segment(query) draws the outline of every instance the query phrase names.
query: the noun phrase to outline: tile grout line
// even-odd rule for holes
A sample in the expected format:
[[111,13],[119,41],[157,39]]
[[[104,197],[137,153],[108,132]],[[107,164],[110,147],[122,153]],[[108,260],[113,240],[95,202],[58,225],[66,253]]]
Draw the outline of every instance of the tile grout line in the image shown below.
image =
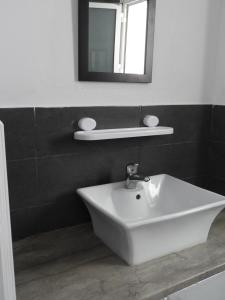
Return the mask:
[[[141,155],[142,143],[141,138],[138,142],[138,160],[141,164]],[[142,112],[142,106],[139,106],[139,127],[141,127]]]
[[37,119],[36,112],[36,108],[35,106],[33,110],[34,122],[34,137],[35,153],[35,174],[36,178],[35,182],[36,192],[36,197],[38,197],[39,192],[39,188],[38,184],[39,180],[38,163],[38,159],[37,142]]
[[[81,153],[77,152],[70,152],[68,153],[43,155],[44,156],[36,156],[18,159],[10,159],[6,161],[9,162],[13,162],[29,160],[33,160],[37,159],[37,160],[50,158],[64,157],[73,156],[77,156]],[[207,142],[205,141],[197,140],[194,140],[190,141],[184,141],[169,143],[157,144],[142,146],[141,144],[140,147],[153,148],[165,146],[169,146],[187,144],[200,144],[203,142]],[[124,151],[128,149],[126,148],[125,148],[121,150],[114,151],[114,153]],[[134,145],[129,148],[136,148],[140,146]],[[224,143],[221,144],[225,144],[225,141]],[[218,143],[220,143],[219,141]]]

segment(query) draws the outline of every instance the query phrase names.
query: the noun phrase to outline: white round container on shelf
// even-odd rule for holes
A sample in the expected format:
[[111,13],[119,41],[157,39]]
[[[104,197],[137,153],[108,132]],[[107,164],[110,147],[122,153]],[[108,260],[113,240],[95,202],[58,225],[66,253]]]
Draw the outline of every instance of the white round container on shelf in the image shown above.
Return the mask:
[[79,120],[78,125],[81,130],[86,131],[90,131],[95,129],[97,124],[95,120],[92,118],[83,118]]
[[143,124],[148,127],[154,127],[158,126],[159,122],[159,118],[157,116],[151,115],[146,115],[143,120]]

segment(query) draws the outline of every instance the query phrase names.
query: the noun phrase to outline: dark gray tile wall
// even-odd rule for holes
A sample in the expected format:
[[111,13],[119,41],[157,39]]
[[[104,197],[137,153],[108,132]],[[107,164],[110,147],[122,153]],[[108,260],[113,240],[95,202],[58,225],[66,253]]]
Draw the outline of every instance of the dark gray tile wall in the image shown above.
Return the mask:
[[[141,172],[146,175],[151,175],[161,173],[167,173],[199,185],[204,185],[209,176],[208,159],[208,149],[212,110],[210,105],[191,105],[175,106],[123,107],[32,108],[18,109],[0,109],[0,118],[5,124],[9,187],[12,227],[14,241],[36,233],[82,223],[89,221],[89,215],[81,200],[76,193],[76,188],[92,185],[124,180],[126,164],[133,161],[141,162]],[[147,114],[154,114],[160,118],[160,125],[171,126],[175,128],[175,134],[170,136],[162,136],[128,139],[85,142],[73,140],[73,133],[77,128],[77,123],[80,118],[88,116],[97,119],[98,128],[113,128],[142,126],[142,119]]]
[[209,188],[214,191],[219,193],[225,195],[225,106],[212,106],[212,120],[210,133],[209,156],[210,175],[210,179]]

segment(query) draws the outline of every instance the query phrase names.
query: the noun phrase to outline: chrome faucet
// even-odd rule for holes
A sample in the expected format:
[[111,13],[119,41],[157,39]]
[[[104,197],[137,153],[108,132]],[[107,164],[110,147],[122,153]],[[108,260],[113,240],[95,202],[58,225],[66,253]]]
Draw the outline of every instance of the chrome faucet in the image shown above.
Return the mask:
[[150,181],[150,177],[143,176],[139,174],[138,173],[139,163],[131,163],[133,164],[128,164],[126,167],[127,176],[126,181],[126,188],[131,189],[136,189],[137,187],[138,182],[142,181],[144,182],[148,182]]

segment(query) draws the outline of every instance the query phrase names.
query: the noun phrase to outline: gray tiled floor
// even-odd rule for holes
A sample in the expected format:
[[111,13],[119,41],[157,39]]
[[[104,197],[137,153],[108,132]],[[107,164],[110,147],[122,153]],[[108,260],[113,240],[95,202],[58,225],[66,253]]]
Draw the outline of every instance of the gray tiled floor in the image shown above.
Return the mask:
[[15,256],[17,291],[18,300],[126,300],[153,300],[160,298],[225,269],[225,215],[221,214],[212,227],[207,244],[203,244],[181,252],[172,254],[134,267],[129,267],[100,242],[92,233],[90,225],[84,225],[77,227],[64,229],[30,238],[15,244]]

